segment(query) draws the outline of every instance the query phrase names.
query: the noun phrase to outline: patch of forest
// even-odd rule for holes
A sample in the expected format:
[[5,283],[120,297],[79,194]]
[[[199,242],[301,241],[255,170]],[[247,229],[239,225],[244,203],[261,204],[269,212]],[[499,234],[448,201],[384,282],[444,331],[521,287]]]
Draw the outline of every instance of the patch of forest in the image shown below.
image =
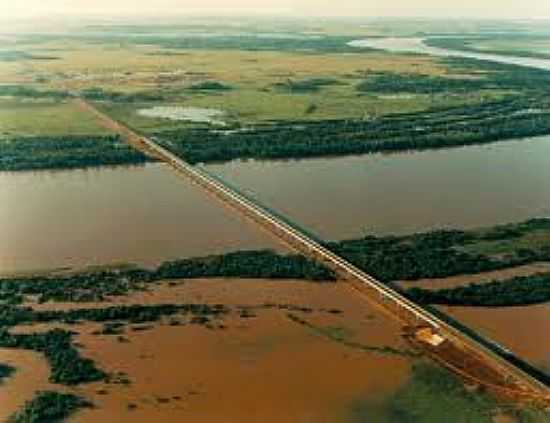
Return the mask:
[[26,402],[22,409],[10,417],[7,423],[36,423],[47,422],[51,423],[63,421],[80,409],[94,406],[89,402],[80,397],[70,394],[51,391],[39,391],[32,400]]
[[0,385],[3,383],[4,379],[8,378],[15,372],[15,368],[11,366],[6,364],[0,363]]
[[104,165],[141,164],[149,160],[145,155],[128,145],[117,135],[94,136],[80,135],[65,136],[49,136],[15,137],[0,139],[0,171],[12,171],[50,169],[65,169],[95,167]]
[[254,278],[277,279],[302,279],[316,281],[330,281],[335,279],[334,274],[325,267],[300,255],[279,255],[271,251],[246,251],[166,262],[153,270],[130,268],[83,272],[66,275],[53,275],[5,278],[0,278],[0,304],[17,305],[31,297],[42,303],[50,301],[65,302],[91,302],[104,301],[106,297],[126,295],[131,292],[147,289],[147,284],[168,279],[184,279],[216,277]]

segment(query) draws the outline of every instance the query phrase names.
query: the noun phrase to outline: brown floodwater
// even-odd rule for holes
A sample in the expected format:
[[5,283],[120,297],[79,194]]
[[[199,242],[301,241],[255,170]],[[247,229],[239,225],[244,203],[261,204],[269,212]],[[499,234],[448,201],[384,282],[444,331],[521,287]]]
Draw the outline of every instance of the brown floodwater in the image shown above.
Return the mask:
[[[353,294],[345,284],[318,284],[299,281],[278,281],[215,279],[188,281],[177,285],[163,284],[151,291],[113,298],[113,304],[201,303],[223,303],[232,309],[242,305],[253,306],[271,303],[311,307],[310,313],[292,312],[317,327],[330,329],[340,337],[333,339],[288,319],[286,310],[260,308],[254,311],[256,318],[242,319],[235,310],[221,320],[227,328],[214,330],[195,325],[171,326],[164,321],[143,332],[126,329],[124,335],[130,342],[119,342],[116,336],[99,336],[91,334],[101,326],[94,324],[81,324],[70,328],[78,333],[75,340],[81,346],[83,355],[91,358],[106,371],[127,373],[130,385],[95,383],[78,387],[75,392],[93,401],[96,407],[76,414],[70,421],[165,422],[242,422],[246,421],[277,422],[339,422],[354,421],[354,407],[359,402],[369,401],[370,406],[383,408],[389,397],[406,384],[410,375],[411,359],[406,356],[366,351],[338,342],[341,338],[364,345],[379,347],[388,346],[401,350],[411,349],[402,338],[400,323],[388,317],[362,298]],[[43,304],[35,306],[41,309],[53,308],[90,307],[86,304]],[[14,331],[27,333],[44,330],[53,325],[26,325]],[[330,313],[328,309],[339,309],[341,314]]]
[[221,206],[196,187],[179,177],[166,166],[157,163],[140,167],[120,167],[84,170],[0,173],[0,274],[65,267],[77,267],[118,262],[154,265],[164,260],[221,253],[240,249],[281,248],[269,235],[250,225],[234,212]]
[[485,308],[469,307],[439,307],[445,312],[489,338],[501,344],[532,364],[550,374],[550,303],[520,307]]
[[518,221],[541,216],[550,216],[550,136],[538,138],[504,142],[487,145],[418,152],[282,161],[237,161],[224,164],[206,165],[207,169],[222,176],[245,191],[323,237],[330,239],[353,238],[366,233],[383,234],[402,234],[445,227],[468,228]]

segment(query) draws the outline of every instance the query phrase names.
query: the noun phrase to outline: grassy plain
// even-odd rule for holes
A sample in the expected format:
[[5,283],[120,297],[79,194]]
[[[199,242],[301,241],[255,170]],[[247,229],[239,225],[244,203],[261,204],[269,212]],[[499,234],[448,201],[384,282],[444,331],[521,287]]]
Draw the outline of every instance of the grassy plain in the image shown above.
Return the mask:
[[9,99],[0,99],[0,137],[25,136],[95,135],[104,135],[110,133],[105,129],[99,126],[93,116],[83,112],[71,103],[56,101]]

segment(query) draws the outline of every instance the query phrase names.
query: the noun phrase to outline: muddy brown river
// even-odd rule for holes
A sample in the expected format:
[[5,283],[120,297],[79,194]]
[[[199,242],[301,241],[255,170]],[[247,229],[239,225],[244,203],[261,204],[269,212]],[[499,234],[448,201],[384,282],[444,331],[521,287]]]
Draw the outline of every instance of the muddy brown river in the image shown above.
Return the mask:
[[[345,157],[287,161],[251,161],[209,165],[205,167],[303,226],[328,239],[341,239],[361,236],[366,233],[383,234],[400,234],[445,227],[468,228],[550,215],[550,136],[532,139],[444,150],[385,155],[381,154]],[[0,173],[0,273],[122,262],[150,265],[170,259],[219,253],[241,249],[272,248],[279,246],[272,238],[217,202],[161,164],[151,164],[141,167],[122,167],[71,171]]]

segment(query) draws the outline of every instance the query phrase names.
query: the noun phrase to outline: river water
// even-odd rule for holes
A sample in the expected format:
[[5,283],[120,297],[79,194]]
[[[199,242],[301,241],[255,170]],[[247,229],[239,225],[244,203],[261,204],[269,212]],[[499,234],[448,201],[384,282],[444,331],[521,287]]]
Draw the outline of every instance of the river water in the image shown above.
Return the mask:
[[56,268],[116,263],[132,263],[155,265],[162,261],[175,258],[213,254],[243,249],[280,248],[269,236],[246,223],[235,213],[222,207],[196,187],[178,177],[166,165],[150,164],[142,167],[122,167],[85,170],[0,173],[0,274]]
[[[326,239],[340,239],[356,237],[366,233],[382,234],[400,234],[445,227],[467,228],[522,220],[539,216],[550,216],[550,136],[535,139],[504,142],[488,145],[409,153],[284,161],[250,161],[207,165],[207,169],[241,188],[264,203]],[[129,262],[150,265],[169,259],[218,253],[241,249],[277,247],[271,238],[176,175],[163,164],[151,164],[141,167],[122,167],[69,171],[0,173],[0,273],[119,262]]]
[[542,59],[510,56],[454,50],[434,47],[426,45],[423,38],[408,38],[388,37],[386,38],[373,38],[351,41],[348,45],[359,48],[371,48],[401,53],[416,53],[444,57],[458,57],[488,61],[500,63],[530,67],[546,70],[550,70],[550,60]]
[[341,239],[357,237],[366,233],[382,235],[408,233],[446,227],[469,228],[524,220],[533,217],[550,216],[550,136],[537,138],[450,149],[394,154],[377,154],[361,156],[283,161],[253,161],[206,165],[207,170],[219,175],[261,201],[326,239]]

